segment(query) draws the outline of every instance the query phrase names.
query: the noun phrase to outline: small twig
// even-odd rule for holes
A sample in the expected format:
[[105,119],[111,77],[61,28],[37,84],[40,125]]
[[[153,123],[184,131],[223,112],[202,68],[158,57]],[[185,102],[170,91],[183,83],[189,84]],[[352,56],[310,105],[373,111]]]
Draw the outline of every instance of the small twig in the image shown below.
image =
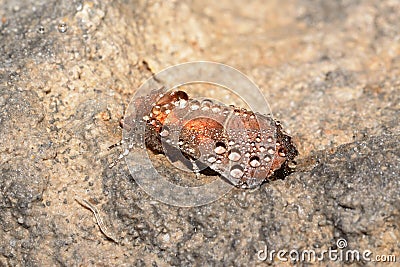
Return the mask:
[[111,234],[109,233],[108,229],[104,223],[97,208],[84,199],[79,199],[75,198],[76,201],[82,206],[90,210],[91,210],[95,217],[98,225],[102,233],[109,239],[113,241],[118,244],[118,242],[116,238]]

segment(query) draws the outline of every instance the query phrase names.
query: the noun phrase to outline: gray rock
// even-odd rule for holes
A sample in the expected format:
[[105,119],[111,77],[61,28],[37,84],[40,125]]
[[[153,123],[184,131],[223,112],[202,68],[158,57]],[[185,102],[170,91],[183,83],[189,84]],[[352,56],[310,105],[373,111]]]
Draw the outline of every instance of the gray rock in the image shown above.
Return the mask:
[[[395,1],[345,1],[328,3],[302,0],[271,2],[259,1],[248,3],[221,1],[206,4],[194,3],[82,1],[0,1],[0,186],[0,266],[16,266],[135,265],[139,266],[218,265],[248,266],[262,263],[258,257],[260,250],[286,250],[288,259],[290,250],[372,251],[373,255],[400,255],[399,238],[400,181],[399,114],[400,71],[399,48],[400,11]],[[107,166],[123,151],[119,148],[108,151],[108,147],[121,139],[120,121],[136,89],[152,74],[174,64],[198,59],[219,61],[236,67],[253,79],[267,98],[276,118],[289,128],[300,152],[296,171],[285,178],[266,183],[254,191],[235,189],[211,204],[188,208],[170,206],[155,200],[139,187],[123,161],[111,169]],[[173,167],[164,156],[149,153],[155,168],[176,183],[192,176]],[[93,213],[74,200],[84,199],[97,209],[108,231],[118,238],[118,244],[106,238],[99,228]],[[224,90],[197,88],[197,93],[207,93],[216,98],[225,98]],[[276,266],[282,263],[276,258],[265,262]],[[201,178],[207,181],[220,178],[203,174]],[[348,245],[341,250],[339,240],[345,239]],[[348,260],[357,264],[369,264],[365,261]],[[326,257],[321,265],[332,264]],[[226,102],[235,102],[233,98],[225,97]]]

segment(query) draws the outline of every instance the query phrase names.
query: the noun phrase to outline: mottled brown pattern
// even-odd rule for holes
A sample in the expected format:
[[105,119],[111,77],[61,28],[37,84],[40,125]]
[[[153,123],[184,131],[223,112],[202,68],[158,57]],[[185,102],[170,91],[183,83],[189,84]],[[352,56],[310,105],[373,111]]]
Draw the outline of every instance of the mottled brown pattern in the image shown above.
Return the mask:
[[[154,136],[153,130],[159,139],[147,138],[147,145],[152,149],[160,152],[162,138],[166,144],[166,148],[162,152],[168,155],[167,147],[171,146],[180,150],[186,157],[204,164],[225,177],[233,184],[245,188],[254,188],[272,176],[276,170],[287,168],[287,164],[297,156],[298,152],[289,135],[284,133],[280,124],[271,117],[258,114],[230,105],[230,106],[207,99],[200,100],[192,99],[183,91],[174,91],[164,94],[160,94],[157,100],[152,105],[151,112],[143,117],[149,128],[148,135]],[[178,143],[168,138],[174,134],[179,136]]]

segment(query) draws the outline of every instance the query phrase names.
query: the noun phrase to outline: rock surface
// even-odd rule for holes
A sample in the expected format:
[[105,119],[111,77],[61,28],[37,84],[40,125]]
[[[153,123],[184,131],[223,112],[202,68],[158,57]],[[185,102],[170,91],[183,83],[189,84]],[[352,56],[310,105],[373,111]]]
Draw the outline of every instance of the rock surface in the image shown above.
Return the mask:
[[[400,262],[400,122],[400,11],[397,1],[286,1],[201,1],[189,2],[143,1],[0,1],[0,226],[0,266],[98,266],[135,265],[139,266],[206,265],[248,266],[262,263],[256,256],[266,246],[271,250],[321,250],[337,249],[337,240],[345,238],[349,250],[371,250],[373,259],[376,255],[395,255]],[[179,208],[155,201],[137,185],[123,161],[110,170],[107,165],[120,154],[119,149],[106,150],[121,139],[120,121],[137,87],[154,73],[172,65],[192,60],[212,60],[235,67],[250,77],[263,91],[275,115],[291,132],[300,152],[297,171],[284,179],[265,183],[256,191],[235,189],[214,203],[194,208]],[[74,198],[89,200],[99,211],[109,230],[119,240],[118,244],[107,239],[100,231],[92,213],[77,203]],[[174,169],[160,168],[162,173],[174,176],[185,175]],[[164,156],[155,156],[155,165],[163,165]],[[275,258],[270,264],[282,264]],[[210,94],[225,95],[217,90]],[[321,264],[331,264],[327,258]]]

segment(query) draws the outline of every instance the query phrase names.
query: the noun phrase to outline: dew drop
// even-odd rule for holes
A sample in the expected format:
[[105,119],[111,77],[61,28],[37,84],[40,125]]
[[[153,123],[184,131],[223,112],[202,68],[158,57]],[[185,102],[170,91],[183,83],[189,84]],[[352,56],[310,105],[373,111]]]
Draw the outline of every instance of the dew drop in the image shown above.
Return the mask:
[[177,103],[177,107],[181,109],[185,108],[187,106],[188,102],[188,101],[184,99],[180,99]]
[[217,105],[215,105],[212,107],[212,111],[215,113],[220,113],[221,112],[221,108]]
[[269,162],[271,161],[271,157],[269,155],[265,155],[264,160],[264,161]]
[[167,128],[166,130],[165,126],[160,133],[160,136],[165,137],[169,136],[170,133],[169,132]]
[[241,157],[240,151],[236,149],[232,149],[229,153],[228,158],[229,160],[234,161],[239,161]]
[[61,33],[65,33],[68,29],[68,25],[64,22],[62,22],[58,24],[58,31]]
[[182,91],[176,91],[175,93],[174,91],[174,96],[179,100],[188,100],[189,98],[186,92]]
[[275,153],[275,152],[274,148],[270,147],[271,148],[268,148],[267,152],[272,155]]
[[220,141],[216,143],[216,146],[214,150],[216,154],[220,154],[218,155],[225,153],[226,151],[226,146],[224,142],[220,142]]
[[194,110],[198,110],[200,107],[200,102],[196,100],[192,100],[194,101],[191,101],[190,106],[191,109]]
[[274,142],[273,141],[273,138],[270,136],[267,137],[267,142],[270,143]]
[[213,103],[211,100],[207,99],[206,99],[204,100],[203,100],[201,104],[202,108],[200,109],[205,110],[209,110],[211,107]]
[[286,156],[285,151],[284,153],[283,149],[280,149],[278,153],[280,155],[278,156],[285,157]]
[[292,161],[289,161],[288,163],[288,167],[292,169],[296,168],[296,163]]
[[152,112],[155,116],[156,115],[160,114],[161,110],[161,107],[158,105],[157,105],[153,107]]
[[232,166],[232,167],[230,171],[230,175],[235,178],[238,179],[242,177],[244,173],[243,168],[239,165],[236,165]]
[[43,34],[45,33],[45,28],[43,26],[39,26],[37,30],[38,33]]
[[249,161],[250,166],[255,168],[260,166],[261,165],[260,160],[261,159],[257,156],[252,156]]
[[213,156],[209,156],[211,157],[208,157],[207,161],[210,163],[213,163],[217,161],[217,159]]

